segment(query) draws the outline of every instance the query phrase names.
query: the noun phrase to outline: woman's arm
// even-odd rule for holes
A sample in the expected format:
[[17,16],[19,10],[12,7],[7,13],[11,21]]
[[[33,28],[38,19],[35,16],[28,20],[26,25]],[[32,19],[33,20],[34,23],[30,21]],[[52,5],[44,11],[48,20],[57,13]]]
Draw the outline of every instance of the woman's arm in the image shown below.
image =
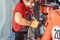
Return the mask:
[[25,26],[29,26],[35,28],[37,28],[39,23],[34,17],[32,22],[31,20],[31,22],[27,20],[22,17],[21,13],[17,12],[16,11],[14,18],[15,18],[15,22],[21,25]]
[[30,26],[30,24],[31,22],[27,20],[22,17],[21,13],[17,12],[16,12],[14,16],[15,20],[15,22],[21,25],[26,26]]

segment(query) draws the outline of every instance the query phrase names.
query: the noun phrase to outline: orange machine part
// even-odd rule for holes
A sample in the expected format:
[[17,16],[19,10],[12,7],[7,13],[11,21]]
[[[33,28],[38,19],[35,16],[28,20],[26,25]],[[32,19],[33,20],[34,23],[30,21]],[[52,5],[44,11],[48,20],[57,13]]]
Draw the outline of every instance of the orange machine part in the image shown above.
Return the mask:
[[[56,40],[57,39],[59,40],[60,37],[60,34],[59,33],[60,33],[60,10],[50,10],[50,12],[48,13],[48,17],[45,26],[46,26],[46,29],[43,36],[43,35],[41,40]],[[56,35],[58,35],[57,37]],[[54,30],[54,29],[56,29]],[[59,30],[59,31],[58,31]],[[56,37],[55,37],[56,36]]]
[[40,8],[40,12],[44,14],[48,13],[50,10],[51,8],[52,10],[52,6],[41,6]]

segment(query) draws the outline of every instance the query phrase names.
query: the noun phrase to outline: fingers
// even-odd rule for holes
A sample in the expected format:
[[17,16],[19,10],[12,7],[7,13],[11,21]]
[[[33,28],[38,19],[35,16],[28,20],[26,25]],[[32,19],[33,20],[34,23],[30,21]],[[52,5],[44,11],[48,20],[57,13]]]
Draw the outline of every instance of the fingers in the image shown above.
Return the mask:
[[33,20],[35,21],[31,21],[31,23],[30,27],[35,28],[37,28],[39,23],[37,20]]

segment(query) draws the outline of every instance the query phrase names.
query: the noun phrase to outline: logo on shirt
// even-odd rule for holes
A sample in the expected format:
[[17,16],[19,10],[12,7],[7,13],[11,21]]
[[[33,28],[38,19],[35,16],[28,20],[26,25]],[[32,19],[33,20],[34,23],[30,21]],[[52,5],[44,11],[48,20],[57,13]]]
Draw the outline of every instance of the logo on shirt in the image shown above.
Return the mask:
[[60,30],[59,26],[54,26],[52,30],[52,34],[53,40],[60,40]]

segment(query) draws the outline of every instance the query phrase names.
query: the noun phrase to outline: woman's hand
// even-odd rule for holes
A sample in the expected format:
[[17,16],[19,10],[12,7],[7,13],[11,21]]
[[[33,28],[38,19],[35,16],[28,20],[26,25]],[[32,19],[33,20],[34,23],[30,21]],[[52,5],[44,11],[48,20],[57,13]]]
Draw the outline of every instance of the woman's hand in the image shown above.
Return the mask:
[[37,28],[39,23],[37,20],[33,20],[32,22],[31,20],[31,24],[30,27],[35,28]]

